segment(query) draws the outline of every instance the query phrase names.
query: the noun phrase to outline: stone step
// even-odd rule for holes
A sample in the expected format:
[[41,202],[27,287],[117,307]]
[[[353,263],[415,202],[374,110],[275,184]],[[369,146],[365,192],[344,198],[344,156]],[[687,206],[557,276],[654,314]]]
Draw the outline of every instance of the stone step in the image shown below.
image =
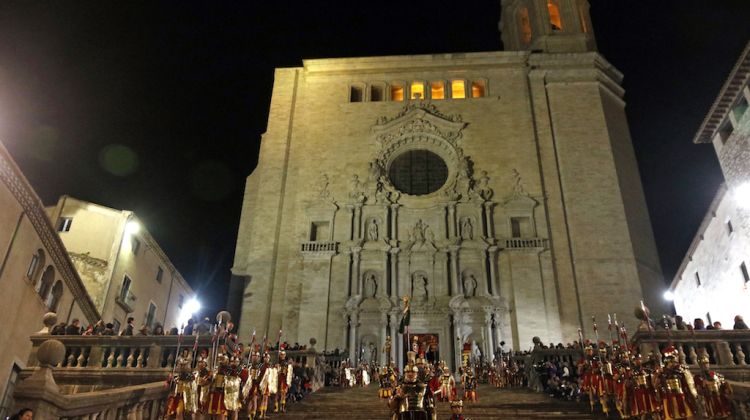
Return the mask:
[[[486,385],[480,385],[478,392],[480,400],[476,403],[465,403],[464,415],[473,419],[560,419],[577,420],[606,418],[599,413],[590,414],[588,404],[559,400],[525,389],[499,389]],[[325,388],[307,397],[304,401],[289,405],[287,414],[270,414],[271,418],[280,420],[305,419],[388,420],[389,412],[385,402],[377,397],[377,386],[372,383],[369,387],[348,389],[334,388]],[[438,419],[448,418],[450,414],[450,404],[441,402],[438,406]]]

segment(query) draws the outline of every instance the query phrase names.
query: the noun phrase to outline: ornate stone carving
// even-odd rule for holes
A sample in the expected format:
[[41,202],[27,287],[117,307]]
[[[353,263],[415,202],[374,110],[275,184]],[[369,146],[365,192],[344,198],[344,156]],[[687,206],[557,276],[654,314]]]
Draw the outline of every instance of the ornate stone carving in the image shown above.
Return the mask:
[[420,117],[417,118],[406,123],[394,132],[384,133],[378,136],[378,140],[382,142],[389,142],[412,133],[422,133],[433,134],[448,140],[454,140],[458,138],[461,132],[457,131],[453,131],[442,129],[428,120]]
[[491,199],[494,194],[493,189],[489,185],[489,177],[486,171],[481,171],[480,176],[477,180],[474,187],[474,191],[477,196],[483,200],[488,201]]
[[365,187],[366,187],[365,183],[361,182],[358,175],[354,174],[350,182],[350,187],[349,198],[357,202],[364,202],[366,198],[365,193]]
[[377,296],[378,288],[378,281],[377,277],[374,273],[370,273],[365,275],[364,282],[364,297],[369,298],[374,298]]
[[379,236],[379,230],[377,222],[377,220],[373,218],[370,221],[367,228],[367,239],[370,241],[377,241]]
[[412,300],[417,301],[427,301],[429,298],[429,288],[428,290],[429,282],[427,276],[422,273],[413,273],[411,281],[411,292]]
[[401,109],[397,115],[391,118],[384,116],[379,117],[376,122],[376,125],[384,125],[406,115],[410,111],[417,109],[421,109],[433,115],[447,120],[453,122],[462,122],[462,116],[459,114],[445,114],[439,111],[436,106],[431,103],[422,101],[416,101],[408,103]]
[[476,296],[476,290],[478,286],[478,283],[475,276],[471,273],[465,273],[462,277],[462,283],[463,293],[465,298],[474,297]]
[[529,195],[525,190],[523,185],[522,178],[519,172],[514,168],[512,171],[513,183],[512,198],[524,197],[528,197]]
[[467,240],[473,240],[473,226],[471,218],[467,217],[462,219],[460,227],[460,235],[462,239]]
[[320,178],[315,188],[316,195],[320,200],[327,201],[333,201],[333,198],[329,189],[330,180],[327,174],[323,173]]

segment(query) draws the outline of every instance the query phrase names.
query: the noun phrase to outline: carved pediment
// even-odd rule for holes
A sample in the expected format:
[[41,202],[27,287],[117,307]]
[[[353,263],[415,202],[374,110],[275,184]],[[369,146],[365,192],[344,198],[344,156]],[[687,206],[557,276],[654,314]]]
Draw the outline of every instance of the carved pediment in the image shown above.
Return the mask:
[[441,113],[432,103],[421,102],[408,103],[394,118],[380,117],[372,129],[381,147],[386,147],[390,143],[406,136],[414,134],[430,134],[453,143],[461,136],[461,131],[467,124],[463,122],[460,115],[449,115]]

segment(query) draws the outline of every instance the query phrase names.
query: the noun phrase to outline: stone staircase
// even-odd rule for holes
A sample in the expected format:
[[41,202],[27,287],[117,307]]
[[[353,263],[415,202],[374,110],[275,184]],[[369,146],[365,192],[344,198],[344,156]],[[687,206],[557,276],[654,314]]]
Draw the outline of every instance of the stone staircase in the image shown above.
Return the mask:
[[[464,415],[472,419],[568,419],[572,420],[605,418],[602,416],[589,413],[587,403],[578,403],[558,400],[526,389],[499,389],[481,384],[478,391],[480,402],[465,405]],[[323,388],[300,403],[290,405],[285,415],[271,415],[272,419],[286,420],[297,419],[337,419],[358,420],[362,419],[385,420],[389,419],[389,412],[384,401],[377,398],[377,386],[373,384],[366,388],[343,389],[337,388]],[[450,415],[449,403],[439,403],[438,412],[438,419],[447,419]]]

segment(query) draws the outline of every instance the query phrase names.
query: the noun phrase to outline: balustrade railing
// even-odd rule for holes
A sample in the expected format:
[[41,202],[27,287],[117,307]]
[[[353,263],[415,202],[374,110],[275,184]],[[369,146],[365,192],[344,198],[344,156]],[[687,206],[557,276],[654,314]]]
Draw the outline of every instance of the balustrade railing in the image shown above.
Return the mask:
[[544,238],[509,238],[502,240],[502,244],[503,248],[508,249],[520,249],[537,248],[541,248],[545,249],[548,248],[548,239]]
[[324,253],[335,253],[337,250],[337,242],[331,241],[326,242],[312,241],[307,242],[303,242],[301,245],[301,252]]

